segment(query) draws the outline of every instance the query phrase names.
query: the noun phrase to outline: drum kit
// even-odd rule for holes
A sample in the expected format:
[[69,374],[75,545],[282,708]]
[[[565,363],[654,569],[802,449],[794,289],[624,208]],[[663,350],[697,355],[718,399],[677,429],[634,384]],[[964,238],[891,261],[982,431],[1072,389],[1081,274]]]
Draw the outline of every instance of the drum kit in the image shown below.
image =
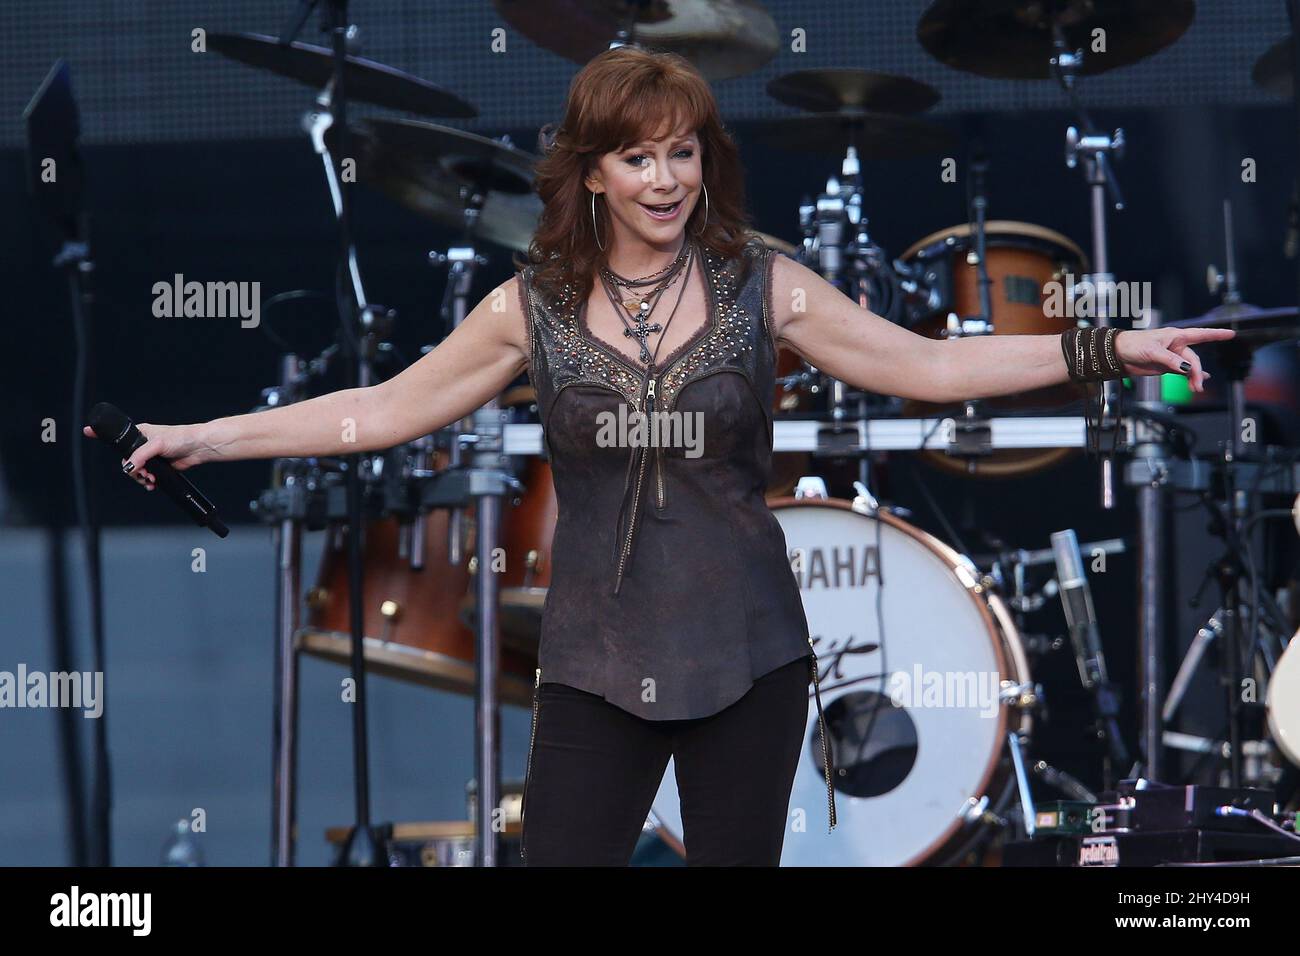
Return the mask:
[[[1099,800],[1085,784],[1031,756],[1043,698],[1034,661],[1070,643],[1027,633],[1023,617],[1083,582],[1079,554],[1113,554],[1131,547],[1121,539],[1078,543],[1070,531],[1046,549],[964,554],[872,496],[873,469],[884,455],[914,455],[966,481],[1026,477],[1077,455],[1090,438],[1073,384],[944,408],[864,393],[781,351],[769,504],[783,527],[813,636],[841,800],[838,831],[787,837],[783,865],[910,865],[989,861],[998,835],[1032,819],[1031,778],[1076,800]],[[279,565],[273,864],[293,863],[298,654],[307,654],[374,673],[476,698],[476,775],[467,821],[395,825],[425,851],[399,851],[394,825],[385,825],[381,854],[393,863],[500,865],[496,836],[517,837],[519,786],[499,794],[497,704],[536,705],[537,635],[548,583],[556,502],[531,386],[519,383],[464,421],[400,447],[341,460],[279,459],[253,510],[275,528]],[[756,142],[837,159],[824,192],[798,208],[799,242],[763,237],[884,318],[931,337],[1061,332],[1080,319],[1050,315],[1043,298],[1051,284],[1108,280],[1106,207],[1123,208],[1112,160],[1123,153],[1123,131],[1099,132],[1080,105],[1082,78],[1136,62],[1174,43],[1193,21],[1193,0],[983,3],[937,0],[922,15],[916,35],[927,52],[950,68],[988,77],[1056,80],[1081,120],[1066,133],[1067,164],[1084,168],[1093,212],[1090,252],[1044,224],[986,219],[982,158],[970,162],[970,221],[923,236],[894,258],[870,237],[863,162],[940,153],[955,145],[947,129],[919,116],[939,101],[938,91],[913,79],[854,69],[803,70],[772,80],[769,95],[801,112],[757,127]],[[1115,691],[1107,679],[1095,621],[1065,611],[1082,682],[1092,695],[1110,784],[1117,775],[1165,776],[1160,746],[1203,746],[1224,753],[1235,785],[1273,783],[1300,740],[1294,694],[1273,693],[1269,742],[1245,741],[1235,703],[1230,741],[1191,741],[1171,729],[1176,700],[1162,712],[1160,557],[1167,543],[1160,507],[1173,490],[1201,495],[1226,543],[1223,604],[1204,629],[1193,670],[1214,641],[1235,652],[1218,656],[1226,680],[1265,670],[1295,687],[1297,642],[1279,662],[1295,624],[1259,584],[1248,534],[1264,494],[1296,494],[1300,476],[1293,451],[1230,441],[1217,461],[1180,456],[1174,419],[1160,402],[1159,379],[1140,379],[1135,408],[1118,415],[1114,382],[1101,394],[1098,427],[1125,456],[1123,473],[1104,460],[1102,507],[1113,507],[1119,480],[1138,493],[1142,684],[1141,763],[1134,768],[1114,727]],[[475,107],[451,92],[356,54],[356,31],[336,19],[333,49],[250,34],[209,36],[214,52],[320,90],[303,124],[321,158],[341,227],[340,286],[355,302],[341,335],[364,385],[394,317],[366,300],[347,229],[337,156],[355,157],[356,181],[461,234],[457,244],[429,258],[449,271],[442,313],[452,325],[464,319],[475,274],[486,262],[475,243],[526,251],[541,207],[531,188],[532,155],[510,143],[421,120],[348,120],[339,95],[436,119],[474,117]],[[712,79],[752,73],[777,53],[778,28],[756,0],[494,0],[499,15],[530,40],[580,64],[612,44],[634,42],[682,53]],[[1260,310],[1241,304],[1231,263],[1224,307],[1187,322],[1239,329],[1217,354],[1229,372],[1234,422],[1244,414],[1244,380],[1259,346],[1300,337],[1295,308]],[[685,850],[672,765],[654,801],[644,839],[680,862]],[[368,824],[363,695],[354,737],[359,796],[357,826],[330,831],[342,862],[370,862],[355,838]],[[264,408],[303,399],[340,347],[309,361],[287,354],[279,384],[264,391]],[[964,675],[973,696],[961,707],[899,701],[900,678],[928,686],[932,675]],[[824,778],[811,699],[808,742],[799,760],[791,807],[818,807]],[[327,530],[325,555],[300,607],[302,531]],[[1153,312],[1119,317],[1098,306],[1086,321],[1158,320]],[[1083,53],[1098,29],[1110,39],[1105,57]],[[827,481],[855,489],[847,498],[827,494]],[[1252,743],[1269,757],[1242,765]]]

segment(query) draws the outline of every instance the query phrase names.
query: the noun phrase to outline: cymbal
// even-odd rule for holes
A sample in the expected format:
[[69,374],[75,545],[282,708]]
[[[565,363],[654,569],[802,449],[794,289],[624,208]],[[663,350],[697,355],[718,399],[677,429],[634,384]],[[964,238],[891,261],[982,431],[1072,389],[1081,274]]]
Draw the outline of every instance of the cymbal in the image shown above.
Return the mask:
[[[345,58],[344,80],[349,100],[436,117],[471,118],[478,116],[476,108],[454,93],[411,75],[373,60],[350,55]],[[297,42],[283,48],[276,38],[257,34],[209,33],[207,40],[208,48],[226,57],[322,89],[331,83],[334,67],[332,51],[328,48]]]
[[954,144],[956,138],[943,127],[911,117],[846,108],[832,112],[804,114],[759,122],[750,127],[753,138],[765,145],[792,151],[843,155],[847,146],[856,146],[859,157],[867,159],[897,158],[941,152]]
[[541,199],[532,191],[533,167],[536,157],[507,143],[469,132],[415,120],[364,119],[350,125],[361,145],[357,152],[358,181],[374,187],[401,204],[453,228],[465,227],[467,198],[475,194],[483,199],[472,234],[513,250],[526,252],[542,210]]
[[1274,43],[1255,63],[1252,72],[1252,80],[1256,85],[1269,91],[1289,98],[1293,96],[1293,87],[1292,52],[1293,39],[1290,35]]
[[677,53],[689,60],[710,81],[748,74],[762,67],[779,52],[780,34],[775,22],[758,0],[653,0],[644,4],[628,0],[492,0],[498,13],[512,26],[538,45],[572,61],[585,64],[609,47],[621,29],[627,29],[634,43],[653,49]]
[[1295,306],[1267,309],[1262,309],[1246,304],[1220,305],[1202,316],[1170,322],[1164,327],[1187,328],[1198,328],[1202,327],[1235,329],[1238,333],[1232,339],[1211,341],[1198,344],[1198,348],[1209,346],[1240,346],[1247,344],[1257,348],[1271,343],[1300,339],[1300,313]]
[[[991,78],[1046,79],[1053,76],[1050,60],[1054,55],[1054,26],[1059,27],[1069,51],[1084,50],[1080,75],[1094,75],[1137,62],[1174,43],[1187,29],[1195,15],[1195,0],[1062,0],[1058,4],[1037,0],[936,0],[923,14],[917,29],[918,41],[933,57],[952,68]],[[1104,30],[1106,52],[1091,53],[1094,30]]]
[[926,84],[906,77],[855,69],[817,69],[787,73],[768,82],[767,92],[780,102],[805,110],[816,112],[831,111],[846,107],[885,113],[917,113],[933,107],[941,99],[938,91]]

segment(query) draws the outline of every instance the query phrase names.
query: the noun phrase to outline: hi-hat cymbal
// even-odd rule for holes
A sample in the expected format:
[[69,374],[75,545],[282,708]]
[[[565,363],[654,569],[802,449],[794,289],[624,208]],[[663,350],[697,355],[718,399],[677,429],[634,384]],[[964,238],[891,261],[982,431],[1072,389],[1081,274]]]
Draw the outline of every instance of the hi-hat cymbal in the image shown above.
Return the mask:
[[532,190],[534,156],[502,141],[421,121],[365,119],[350,126],[361,145],[357,151],[357,181],[372,186],[402,204],[455,229],[466,226],[466,205],[477,205],[468,198],[477,195],[482,200],[473,234],[515,251],[526,251],[541,213],[542,201]]
[[1293,79],[1292,54],[1293,38],[1289,35],[1273,44],[1255,63],[1252,72],[1252,79],[1255,84],[1269,91],[1289,98],[1293,96],[1294,83]]
[[[476,108],[454,93],[376,61],[349,55],[345,60],[344,79],[348,100],[365,102],[380,106],[431,116],[454,118],[472,118],[478,115]],[[254,34],[209,33],[207,39],[208,48],[229,58],[323,89],[332,81],[334,67],[331,49],[298,42],[282,47],[276,38]]]
[[508,23],[538,45],[572,61],[584,64],[609,47],[621,29],[628,29],[633,42],[654,49],[678,53],[691,62],[707,79],[718,80],[747,74],[762,67],[778,53],[781,38],[775,22],[757,0],[653,0],[644,3],[633,0],[494,0],[495,9]]
[[[923,15],[917,29],[918,40],[934,58],[953,68],[991,78],[1044,79],[1053,77],[1050,60],[1054,55],[1054,28],[1060,28],[1068,51],[1084,50],[1083,64],[1075,73],[1093,75],[1137,62],[1172,44],[1185,32],[1195,16],[1195,0],[1060,0],[1054,3],[1037,0],[936,0]],[[1104,37],[1105,51],[1092,52],[1096,36]]]
[[790,151],[813,152],[841,156],[850,145],[855,147],[860,158],[869,159],[897,158],[940,152],[951,147],[955,140],[949,131],[930,122],[900,115],[845,109],[832,112],[805,114],[758,122],[750,128],[754,139],[766,145]]
[[910,78],[856,69],[817,69],[787,73],[768,82],[767,93],[782,103],[813,112],[833,111],[845,107],[885,113],[916,113],[930,108],[940,100],[940,94],[933,87]]

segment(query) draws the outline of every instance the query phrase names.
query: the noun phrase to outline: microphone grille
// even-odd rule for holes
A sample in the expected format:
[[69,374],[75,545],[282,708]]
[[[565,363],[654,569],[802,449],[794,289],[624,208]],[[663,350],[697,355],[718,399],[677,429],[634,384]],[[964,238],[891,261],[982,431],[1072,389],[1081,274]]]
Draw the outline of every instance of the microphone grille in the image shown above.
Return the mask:
[[88,423],[98,436],[107,439],[113,439],[123,434],[132,422],[122,411],[112,404],[102,402],[95,405],[90,411]]

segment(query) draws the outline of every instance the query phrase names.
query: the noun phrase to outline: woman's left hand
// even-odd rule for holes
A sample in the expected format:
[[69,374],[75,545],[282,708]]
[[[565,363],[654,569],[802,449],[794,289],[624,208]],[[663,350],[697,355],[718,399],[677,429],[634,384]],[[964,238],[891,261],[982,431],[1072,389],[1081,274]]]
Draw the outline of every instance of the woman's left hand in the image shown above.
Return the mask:
[[1117,358],[1130,376],[1146,376],[1162,374],[1170,371],[1186,375],[1194,392],[1204,392],[1204,381],[1211,376],[1203,371],[1200,360],[1190,346],[1194,343],[1231,339],[1236,335],[1235,330],[1222,328],[1158,328],[1142,330],[1123,330],[1115,337],[1114,346]]

